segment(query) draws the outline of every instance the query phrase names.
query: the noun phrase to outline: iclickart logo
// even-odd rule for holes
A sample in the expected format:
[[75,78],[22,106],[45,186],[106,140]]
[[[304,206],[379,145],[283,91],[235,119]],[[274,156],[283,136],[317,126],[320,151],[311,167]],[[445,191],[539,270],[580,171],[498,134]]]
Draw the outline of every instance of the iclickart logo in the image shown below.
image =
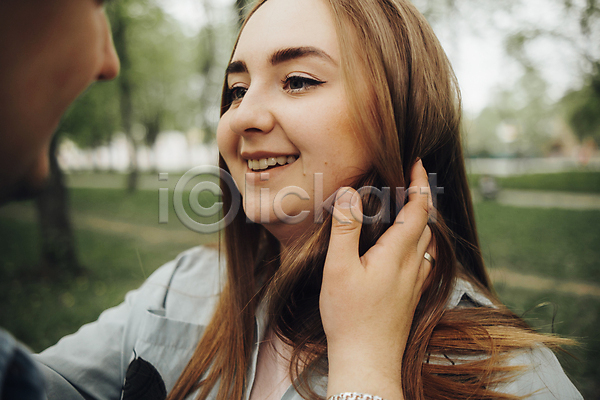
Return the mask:
[[[240,210],[242,198],[234,180],[228,172],[216,166],[206,165],[192,168],[179,178],[173,192],[172,202],[175,213],[180,222],[189,229],[197,233],[208,234],[216,233],[230,224]],[[300,224],[312,215],[313,223],[323,223],[325,212],[333,213],[333,205],[338,191],[325,198],[323,188],[324,177],[322,173],[314,174],[313,199],[305,189],[297,186],[287,186],[272,194],[268,186],[269,172],[262,172],[260,176],[260,186],[245,183],[246,198],[259,205],[258,210],[254,207],[246,207],[247,222],[267,223],[271,221],[271,212],[281,222],[288,224]],[[359,187],[354,195],[363,199],[369,196],[375,196],[383,206],[375,215],[353,214],[354,218],[365,224],[390,223],[393,216],[397,224],[404,221],[398,217],[407,196],[413,193],[430,196],[434,207],[430,211],[429,220],[435,223],[436,215],[437,196],[444,193],[444,187],[437,187],[437,174],[429,173],[429,187],[394,188],[395,192],[396,204],[392,205],[391,197],[392,189],[388,187],[378,188],[370,186]],[[163,225],[169,222],[170,189],[163,187],[158,190],[159,197],[158,222]],[[288,196],[294,196],[307,203],[312,201],[312,211],[305,209],[294,215],[290,215],[284,210],[283,203]],[[227,213],[223,216],[222,190],[218,183],[219,179],[225,184],[231,196],[231,206]],[[158,181],[167,182],[169,178],[169,173],[158,173]],[[219,199],[203,205],[201,200],[206,198]]]

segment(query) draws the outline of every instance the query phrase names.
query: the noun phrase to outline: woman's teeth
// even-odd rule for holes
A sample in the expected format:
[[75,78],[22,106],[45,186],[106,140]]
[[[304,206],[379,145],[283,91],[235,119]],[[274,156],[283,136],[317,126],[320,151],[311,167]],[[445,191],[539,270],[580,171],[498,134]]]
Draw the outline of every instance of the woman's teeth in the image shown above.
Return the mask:
[[272,157],[252,160],[248,160],[248,168],[255,171],[260,170],[264,170],[278,165],[282,166],[283,165],[290,164],[296,161],[297,156],[289,155],[291,156],[286,156]]

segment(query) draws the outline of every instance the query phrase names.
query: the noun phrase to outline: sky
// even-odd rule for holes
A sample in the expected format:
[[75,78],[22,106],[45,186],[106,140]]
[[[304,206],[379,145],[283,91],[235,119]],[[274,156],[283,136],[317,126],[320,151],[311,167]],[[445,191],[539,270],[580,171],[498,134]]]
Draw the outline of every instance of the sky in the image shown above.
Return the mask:
[[[527,0],[511,14],[500,11],[489,14],[471,10],[461,10],[456,24],[433,26],[453,66],[461,87],[464,111],[475,117],[493,98],[498,89],[513,87],[521,76],[523,69],[517,62],[506,54],[504,43],[504,34],[523,26],[540,26],[550,28],[559,24],[562,16],[559,8],[555,7],[547,0]],[[569,87],[576,85],[579,76],[572,49],[555,41],[539,41],[531,47],[530,51],[540,68],[542,75],[549,84],[549,97],[554,100],[559,99]],[[181,22],[189,34],[195,34],[209,18],[219,18],[231,19],[231,24],[235,23],[235,15],[231,11],[234,0],[212,0],[212,10],[208,18],[201,0],[159,0],[165,11]]]

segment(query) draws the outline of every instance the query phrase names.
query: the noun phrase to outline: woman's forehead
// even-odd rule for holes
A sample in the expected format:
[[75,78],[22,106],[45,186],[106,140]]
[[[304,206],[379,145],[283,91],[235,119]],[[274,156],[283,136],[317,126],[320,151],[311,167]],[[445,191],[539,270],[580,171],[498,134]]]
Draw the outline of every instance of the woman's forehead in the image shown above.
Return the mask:
[[321,49],[335,61],[339,61],[339,46],[334,22],[330,8],[324,0],[268,0],[250,17],[241,34],[232,60],[243,60],[248,62],[265,54],[271,54],[282,49],[290,48],[311,47]]

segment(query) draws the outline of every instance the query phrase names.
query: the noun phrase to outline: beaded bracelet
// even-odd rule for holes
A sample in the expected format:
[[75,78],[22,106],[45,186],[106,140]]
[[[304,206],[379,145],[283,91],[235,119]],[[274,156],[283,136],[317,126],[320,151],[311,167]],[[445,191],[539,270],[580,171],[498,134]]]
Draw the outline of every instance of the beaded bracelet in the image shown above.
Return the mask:
[[344,392],[346,393],[342,393],[335,395],[330,396],[327,400],[384,400],[384,399],[378,396],[376,396],[368,394],[352,392]]

